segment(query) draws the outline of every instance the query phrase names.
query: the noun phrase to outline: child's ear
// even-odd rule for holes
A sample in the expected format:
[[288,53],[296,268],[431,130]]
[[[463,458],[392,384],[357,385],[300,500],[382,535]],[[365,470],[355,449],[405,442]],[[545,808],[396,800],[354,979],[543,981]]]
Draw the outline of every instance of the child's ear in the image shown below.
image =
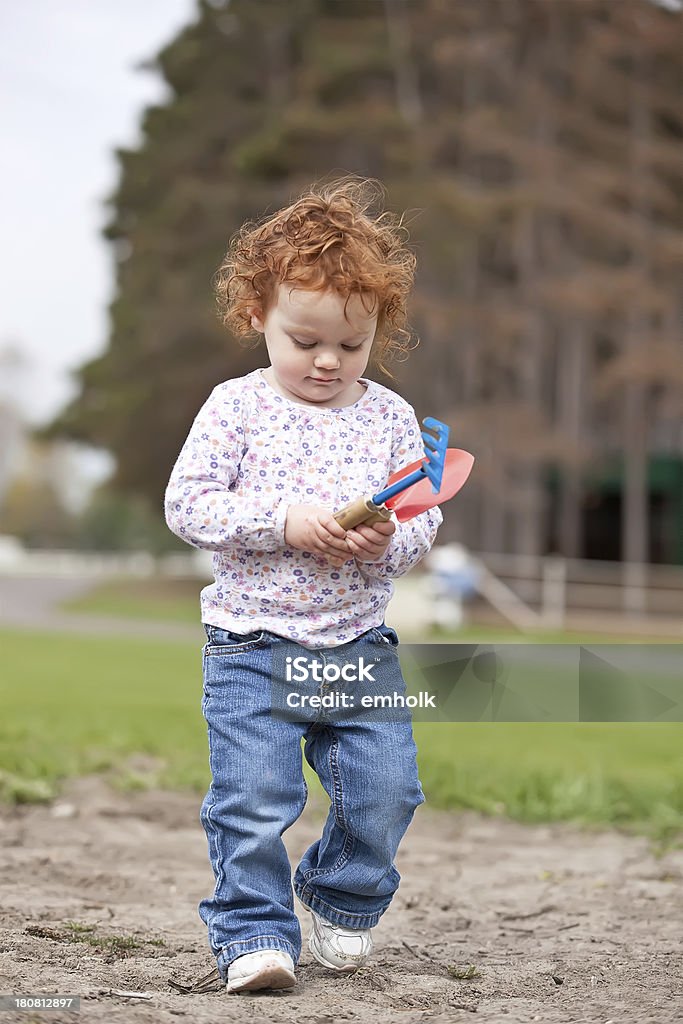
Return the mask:
[[250,307],[248,311],[251,318],[251,326],[260,333],[264,333],[264,324],[262,311],[257,307]]

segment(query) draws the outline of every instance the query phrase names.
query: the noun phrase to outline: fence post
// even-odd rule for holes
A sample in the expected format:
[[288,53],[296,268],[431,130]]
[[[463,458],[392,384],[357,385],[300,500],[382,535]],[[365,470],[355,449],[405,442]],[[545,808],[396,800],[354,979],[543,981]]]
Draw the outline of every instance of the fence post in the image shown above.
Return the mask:
[[560,629],[564,627],[566,611],[566,589],[567,563],[565,558],[558,556],[546,556],[542,561],[541,614],[544,627]]
[[624,612],[630,617],[645,616],[647,609],[647,567],[645,563],[633,562],[625,562],[623,566],[623,592],[622,599]]

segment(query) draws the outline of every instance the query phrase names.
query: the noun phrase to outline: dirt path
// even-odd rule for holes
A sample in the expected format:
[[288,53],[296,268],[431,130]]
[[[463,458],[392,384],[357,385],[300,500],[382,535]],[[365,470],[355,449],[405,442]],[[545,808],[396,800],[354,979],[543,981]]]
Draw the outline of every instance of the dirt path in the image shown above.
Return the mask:
[[[0,811],[0,992],[75,994],[81,997],[81,1013],[0,1013],[1,1021],[168,1023],[180,1020],[201,1024],[238,1020],[330,1024],[338,1020],[419,1021],[669,1022],[683,1020],[683,970],[681,956],[683,850],[655,859],[645,840],[608,833],[588,835],[566,827],[529,827],[467,815],[446,815],[421,807],[400,852],[401,889],[376,931],[377,947],[372,966],[352,976],[334,977],[314,963],[305,948],[298,970],[299,986],[285,994],[229,996],[223,991],[186,995],[171,988],[168,979],[191,984],[214,967],[195,906],[213,885],[195,796],[162,793],[121,795],[96,778],[75,780],[52,807],[22,807]],[[291,858],[297,858],[318,833],[325,808],[314,804],[286,836]],[[112,990],[147,993],[148,1000],[110,994]],[[474,964],[476,977],[460,980],[448,970],[465,972]]]

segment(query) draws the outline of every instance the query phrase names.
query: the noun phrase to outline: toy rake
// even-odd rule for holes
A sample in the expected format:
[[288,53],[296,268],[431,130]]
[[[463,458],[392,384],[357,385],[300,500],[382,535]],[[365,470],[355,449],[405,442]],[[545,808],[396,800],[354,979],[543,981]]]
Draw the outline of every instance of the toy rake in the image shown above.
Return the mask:
[[389,520],[393,512],[401,523],[453,497],[461,488],[468,478],[475,458],[464,450],[447,448],[449,429],[447,425],[431,417],[423,419],[423,426],[436,435],[422,430],[425,458],[411,464],[392,474],[383,490],[369,497],[359,498],[335,514],[334,518],[345,529],[350,529],[360,524]]

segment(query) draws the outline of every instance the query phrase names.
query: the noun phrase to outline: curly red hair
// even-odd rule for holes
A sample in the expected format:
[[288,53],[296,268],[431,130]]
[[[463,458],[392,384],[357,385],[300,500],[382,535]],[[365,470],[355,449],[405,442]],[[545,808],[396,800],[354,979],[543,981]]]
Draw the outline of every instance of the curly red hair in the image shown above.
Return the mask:
[[327,183],[315,184],[284,209],[257,222],[246,222],[232,240],[214,281],[221,321],[239,337],[254,338],[258,333],[251,327],[251,311],[255,308],[266,314],[279,283],[290,283],[295,287],[319,291],[333,289],[346,298],[357,293],[370,313],[379,315],[371,361],[388,376],[392,376],[383,361],[405,356],[413,345],[407,322],[407,301],[414,279],[416,258],[406,246],[407,233],[400,216],[381,210],[385,190],[379,181],[349,175]]

